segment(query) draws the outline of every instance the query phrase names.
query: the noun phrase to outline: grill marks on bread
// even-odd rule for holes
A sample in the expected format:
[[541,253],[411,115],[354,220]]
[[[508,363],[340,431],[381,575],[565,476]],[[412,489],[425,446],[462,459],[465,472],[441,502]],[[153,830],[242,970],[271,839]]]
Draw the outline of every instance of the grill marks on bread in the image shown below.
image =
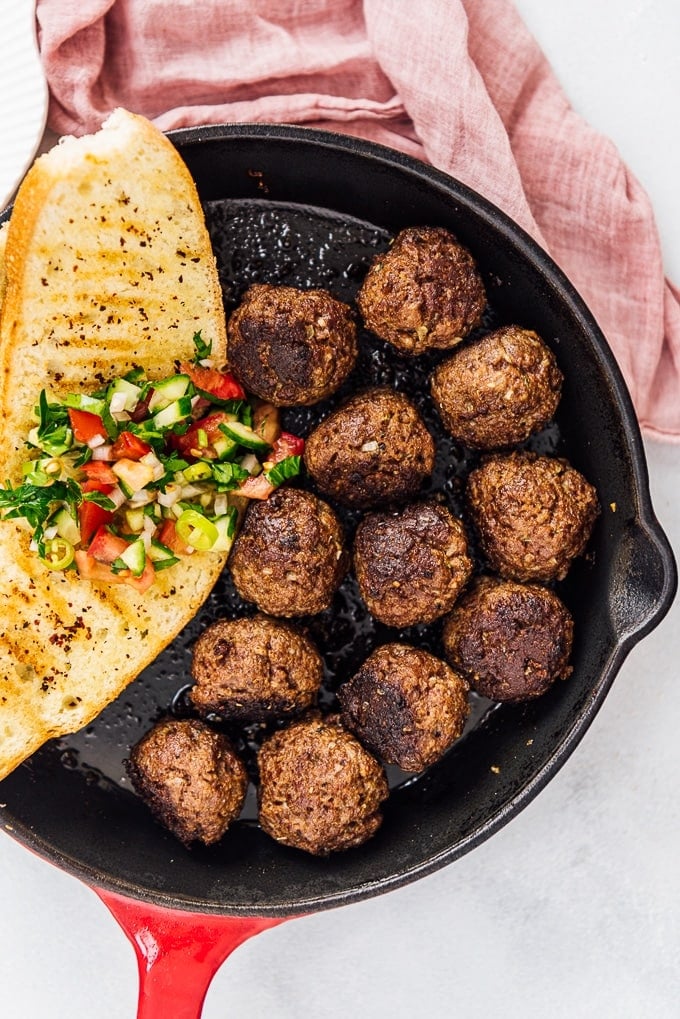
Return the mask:
[[[33,165],[18,193],[9,227],[0,230],[0,253],[5,240],[4,274],[6,289],[0,315],[0,457],[1,477],[19,481],[24,439],[35,422],[33,410],[42,387],[55,396],[91,390],[141,364],[152,378],[167,375],[176,360],[189,360],[194,354],[193,334],[200,329],[219,357],[226,350],[226,329],[217,270],[195,185],[172,144],[145,119],[118,109],[95,136],[65,139]],[[159,574],[153,588],[143,596],[124,586],[104,586],[82,581],[70,571],[58,576],[46,569],[29,549],[30,533],[21,523],[0,522],[0,779],[49,738],[87,725],[169,643],[203,603],[224,564],[224,555],[196,555]]]

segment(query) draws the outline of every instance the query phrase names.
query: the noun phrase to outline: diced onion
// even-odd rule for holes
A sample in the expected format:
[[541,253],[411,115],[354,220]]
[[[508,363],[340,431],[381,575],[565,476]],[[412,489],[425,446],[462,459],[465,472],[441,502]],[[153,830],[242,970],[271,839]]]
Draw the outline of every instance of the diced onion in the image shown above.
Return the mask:
[[248,453],[241,458],[240,465],[244,471],[245,469],[251,475],[260,473],[261,469],[260,463],[256,456],[252,453]]
[[186,484],[181,487],[181,498],[184,500],[189,500],[202,495],[205,491],[206,488],[191,484]]
[[105,461],[110,460],[111,456],[112,445],[108,444],[104,445],[99,445],[93,448],[92,456],[92,460],[98,460]]
[[154,497],[154,493],[145,489],[141,489],[133,494],[130,498],[129,501],[131,505],[137,507],[145,505],[153,501]]
[[110,400],[110,410],[113,415],[125,410],[128,397],[126,393],[122,392],[114,393]]
[[169,483],[166,487],[165,492],[158,492],[157,496],[157,500],[160,505],[164,507],[172,507],[181,497],[182,487],[173,483]]
[[153,451],[151,451],[140,458],[140,462],[152,468],[153,472],[153,480],[156,481],[163,477],[166,472],[164,467],[161,461]]
[[88,447],[93,450],[106,444],[106,438],[100,434],[97,434],[87,441]]
[[50,540],[56,537],[58,530],[57,526],[55,525],[49,527],[44,530],[44,535],[45,539]]
[[112,490],[107,493],[108,498],[112,500],[116,509],[120,508],[127,500],[125,494],[119,486],[114,486]]
[[228,508],[228,498],[226,493],[218,493],[215,498],[214,503],[214,515],[219,517],[227,514]]

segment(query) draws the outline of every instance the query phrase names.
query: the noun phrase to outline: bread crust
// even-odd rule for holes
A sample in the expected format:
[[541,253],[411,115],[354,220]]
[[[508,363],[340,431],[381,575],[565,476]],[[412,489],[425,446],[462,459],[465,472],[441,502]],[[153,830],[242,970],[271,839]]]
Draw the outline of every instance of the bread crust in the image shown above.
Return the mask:
[[[219,279],[196,188],[184,163],[170,142],[145,119],[117,109],[98,134],[65,142],[37,160],[19,189],[7,234],[5,298],[0,315],[0,481],[18,482],[26,435],[35,422],[33,408],[42,387],[55,397],[96,388],[103,381],[141,364],[152,378],[171,373],[175,361],[193,357],[193,333],[200,329],[219,357],[226,350],[226,332]],[[29,549],[30,531],[22,520],[0,522],[0,779],[48,739],[79,729],[93,719],[173,639],[206,599],[224,564],[226,555],[198,554],[157,575],[154,586],[143,596],[123,585],[100,585],[79,579],[74,573],[50,572]]]

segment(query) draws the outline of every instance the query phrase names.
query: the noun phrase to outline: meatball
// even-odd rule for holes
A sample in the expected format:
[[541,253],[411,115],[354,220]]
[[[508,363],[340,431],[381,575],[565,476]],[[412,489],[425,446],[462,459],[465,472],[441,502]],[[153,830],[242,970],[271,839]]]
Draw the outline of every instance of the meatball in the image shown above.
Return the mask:
[[600,509],[596,492],[584,477],[565,460],[528,453],[515,453],[507,455],[494,454],[468,476],[467,497],[471,515],[480,539],[482,549],[492,567],[504,577],[524,581],[548,581],[564,578],[574,558],[583,552]]
[[535,332],[515,326],[505,326],[456,351],[436,368],[431,379],[432,395],[445,427],[456,440],[469,448],[490,449],[508,446],[522,442],[547,424],[554,414],[561,395],[562,376],[553,354]]
[[468,682],[445,663],[428,652],[404,644],[390,643],[377,648],[366,660],[358,672],[338,690],[342,721],[359,739],[363,744],[385,763],[396,765],[406,771],[420,772],[438,760],[461,734],[468,714]]
[[535,584],[525,584],[483,576],[460,601],[446,621],[443,634],[445,653],[450,663],[466,677],[475,691],[484,696],[499,701],[521,701],[537,697],[544,693],[557,678],[565,679],[572,673],[569,664],[573,635],[573,620],[566,607],[554,592]]
[[434,502],[413,503],[399,512],[369,514],[358,527],[354,545],[354,569],[362,598],[373,617],[387,625],[401,628],[421,623],[431,623],[449,611],[472,573],[473,564],[468,555],[466,534],[462,523],[444,506]]
[[323,662],[313,643],[290,624],[261,615],[250,618],[217,621],[206,629],[197,640],[193,650],[192,673],[195,683],[189,694],[189,699],[200,713],[216,712],[226,718],[249,722],[260,722],[272,718],[298,713],[312,705],[316,699],[323,673]]
[[293,287],[255,284],[246,291],[242,302],[229,317],[227,354],[230,369],[248,391],[278,406],[312,405],[334,393],[352,370],[357,356],[356,326],[351,308],[324,290],[300,290]]
[[276,733],[264,742],[258,756],[260,777],[259,798],[259,820],[264,831],[281,843],[321,856],[360,845],[376,832],[382,821],[380,803],[388,797],[388,785],[382,767],[340,723],[335,715],[324,720],[316,713]]
[[430,349],[451,349],[481,322],[486,303],[485,289],[471,253],[445,228],[415,227],[403,230],[398,234],[389,250],[374,260],[356,298],[365,325],[382,339],[388,342],[407,355],[418,355]]
[[265,501],[250,504],[245,515],[241,531],[234,544],[229,562],[233,582],[241,597],[256,604],[260,610],[271,615],[288,617],[319,613],[328,607],[347,570],[348,557],[343,544],[343,531],[337,516],[326,503],[309,492],[291,488],[280,488]]
[[186,845],[197,840],[209,845],[218,841],[241,810],[247,789],[247,777],[245,767],[234,751],[228,739],[201,721],[169,719],[158,722],[133,748],[126,766],[133,786],[161,823]]
[[377,387],[356,395],[322,421],[306,440],[304,459],[307,470],[322,491],[343,504],[360,508],[367,508],[386,502],[400,502],[415,494],[434,467],[435,445],[415,406],[406,396],[389,388]]

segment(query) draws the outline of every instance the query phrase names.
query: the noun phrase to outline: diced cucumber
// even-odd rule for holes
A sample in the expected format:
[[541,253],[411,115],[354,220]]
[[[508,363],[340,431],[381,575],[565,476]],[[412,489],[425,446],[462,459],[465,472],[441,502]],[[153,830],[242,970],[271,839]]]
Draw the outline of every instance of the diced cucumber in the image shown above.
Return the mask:
[[57,529],[57,534],[74,546],[78,545],[81,539],[80,530],[77,521],[64,506],[54,516],[51,522]]
[[133,533],[140,533],[144,527],[144,520],[145,518],[144,507],[131,507],[125,509],[125,519],[128,530]]
[[125,565],[132,572],[133,576],[141,576],[144,570],[146,563],[146,552],[144,544],[141,539],[137,539],[128,546],[119,558]]
[[171,376],[159,381],[151,383],[153,389],[153,393],[149,402],[149,408],[150,412],[162,410],[175,402],[185,396],[190,382],[190,377],[185,374],[180,374]]
[[71,408],[84,410],[101,416],[105,408],[106,401],[101,398],[89,396],[81,393],[82,394],[70,394],[65,397],[63,401],[64,405]]
[[156,571],[162,570],[179,562],[179,558],[168,548],[156,539],[152,539],[150,546],[147,552],[147,557],[152,563]]
[[130,412],[135,409],[141,395],[142,391],[140,387],[123,378],[119,378],[110,384],[107,391],[107,399],[110,404],[114,396],[119,395],[124,397],[124,402],[119,409]]
[[221,425],[221,430],[230,438],[245,448],[262,455],[267,453],[270,448],[269,444],[262,439],[257,433],[247,426],[237,421],[233,422],[229,421]]
[[216,518],[213,522],[218,531],[218,536],[210,551],[225,552],[229,552],[234,540],[238,513],[235,507],[231,507],[226,514]]
[[180,397],[155,414],[152,421],[157,429],[168,428],[184,420],[189,417],[192,411],[191,397]]
[[227,460],[233,457],[239,447],[239,443],[230,438],[226,434],[218,437],[213,441],[213,447],[217,454],[219,460]]

